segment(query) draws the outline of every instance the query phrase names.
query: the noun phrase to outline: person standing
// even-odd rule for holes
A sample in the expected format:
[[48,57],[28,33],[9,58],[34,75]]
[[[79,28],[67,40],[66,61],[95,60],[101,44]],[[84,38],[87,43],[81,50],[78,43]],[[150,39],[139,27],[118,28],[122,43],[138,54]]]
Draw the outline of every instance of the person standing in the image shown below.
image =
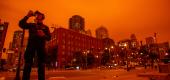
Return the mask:
[[[45,80],[45,53],[46,55],[45,48],[45,42],[50,40],[51,38],[50,32],[48,27],[42,23],[45,18],[44,14],[40,13],[42,12],[36,11],[34,14],[34,12],[30,10],[26,16],[22,19],[19,22],[19,26],[23,29],[28,29],[29,31],[29,35],[27,47],[25,52],[24,57],[25,62],[24,67],[22,80],[30,80],[30,75],[33,62],[33,57],[34,59],[36,54],[38,57],[38,80]],[[34,16],[35,18],[35,23],[27,23],[27,21],[30,17]]]

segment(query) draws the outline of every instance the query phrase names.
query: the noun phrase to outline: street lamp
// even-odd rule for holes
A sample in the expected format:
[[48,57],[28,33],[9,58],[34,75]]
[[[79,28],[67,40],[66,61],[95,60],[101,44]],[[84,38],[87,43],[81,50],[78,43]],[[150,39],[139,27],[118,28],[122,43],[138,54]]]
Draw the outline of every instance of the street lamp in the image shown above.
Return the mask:
[[113,45],[109,48],[113,50],[114,50],[114,46]]
[[127,63],[127,71],[129,71],[128,62],[128,56],[127,47],[127,43],[124,44],[126,57]]
[[88,51],[84,51],[83,53],[85,56],[85,69],[87,69],[87,55]]
[[[54,42],[56,38],[56,32],[57,28],[54,26],[57,26],[53,24],[53,26],[51,28],[54,30],[51,32],[52,36],[51,44],[52,50],[56,50],[54,51],[58,50],[55,48],[57,47],[56,42]],[[54,68],[58,67],[55,65],[57,65],[56,54],[56,52],[52,51],[52,56],[55,56],[51,58],[53,58],[52,61],[52,67]],[[50,60],[50,62],[51,62],[51,61]]]

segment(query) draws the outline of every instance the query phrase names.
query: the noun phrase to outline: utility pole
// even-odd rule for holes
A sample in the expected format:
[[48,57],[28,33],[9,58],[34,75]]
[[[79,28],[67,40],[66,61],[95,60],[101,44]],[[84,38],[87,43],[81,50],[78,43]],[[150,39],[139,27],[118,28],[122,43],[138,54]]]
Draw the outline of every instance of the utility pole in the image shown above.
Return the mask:
[[129,67],[128,62],[129,64],[128,55],[128,47],[127,49],[128,45],[126,44],[124,46],[125,48],[125,52],[127,64],[126,63],[127,67],[127,71],[129,71]]
[[128,66],[129,62],[128,57],[128,52],[126,48],[125,50],[127,63],[127,71],[129,71],[129,64]]
[[21,55],[23,51],[23,47],[25,47],[23,45],[25,32],[25,29],[23,29],[23,34],[22,35],[20,48],[19,52],[18,63],[16,73],[15,79],[13,80],[21,80],[20,77],[20,67],[21,59]]

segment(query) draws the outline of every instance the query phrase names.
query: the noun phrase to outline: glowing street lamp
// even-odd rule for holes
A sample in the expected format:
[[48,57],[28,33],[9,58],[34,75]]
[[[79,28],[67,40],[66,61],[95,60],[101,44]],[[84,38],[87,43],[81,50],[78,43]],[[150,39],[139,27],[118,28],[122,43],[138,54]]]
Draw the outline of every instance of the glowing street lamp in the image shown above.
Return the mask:
[[114,47],[115,46],[111,46],[112,50]]
[[[129,71],[128,62],[128,53],[125,51],[126,52],[126,56],[127,64],[127,71]],[[127,49],[127,43],[124,44],[125,49],[126,51]]]

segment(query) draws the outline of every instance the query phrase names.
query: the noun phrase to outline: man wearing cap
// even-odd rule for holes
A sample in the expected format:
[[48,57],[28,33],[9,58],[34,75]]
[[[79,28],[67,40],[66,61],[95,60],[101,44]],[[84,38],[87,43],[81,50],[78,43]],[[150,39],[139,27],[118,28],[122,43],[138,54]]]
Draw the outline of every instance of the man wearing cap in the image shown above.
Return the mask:
[[[38,11],[37,10],[34,14],[33,11],[29,11],[27,15],[22,19],[20,20],[19,25],[22,29],[27,29],[29,30],[29,34],[28,43],[24,56],[25,63],[24,66],[23,75],[22,80],[30,80],[30,74],[33,62],[33,57],[34,59],[35,55],[37,55],[38,63],[38,80],[45,80],[45,42],[50,40],[51,38],[50,32],[48,27],[42,23],[45,18],[44,14],[43,14]],[[34,16],[35,16],[35,23],[27,23],[27,21],[30,17]]]

